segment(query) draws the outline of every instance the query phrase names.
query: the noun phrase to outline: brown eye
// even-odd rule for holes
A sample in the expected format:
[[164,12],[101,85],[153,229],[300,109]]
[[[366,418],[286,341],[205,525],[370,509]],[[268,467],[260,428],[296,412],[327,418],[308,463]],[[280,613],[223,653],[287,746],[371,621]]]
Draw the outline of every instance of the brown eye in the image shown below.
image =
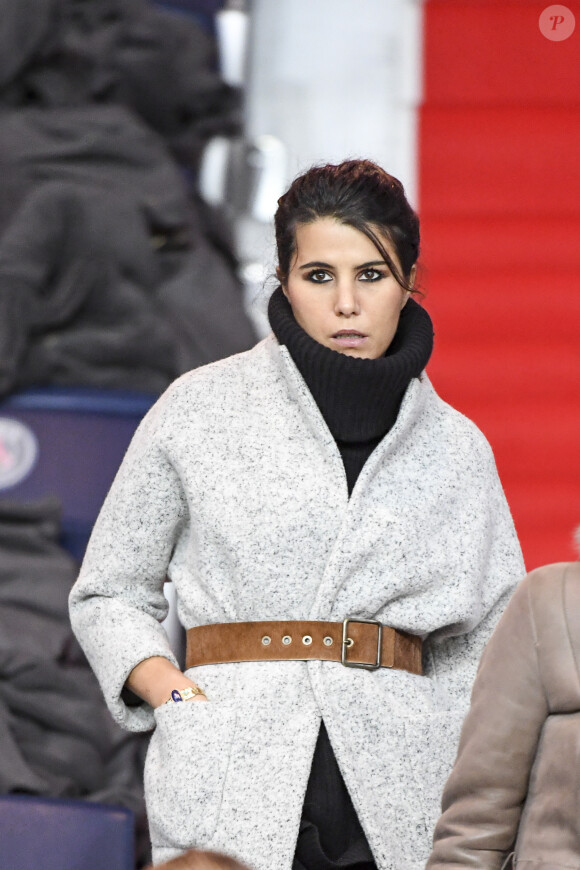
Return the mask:
[[370,282],[374,282],[379,280],[384,277],[385,277],[385,273],[373,268],[369,268],[364,270],[359,276],[361,281]]
[[317,284],[325,283],[331,280],[331,275],[325,270],[317,269],[312,271],[308,274],[307,278],[314,283],[319,283]]

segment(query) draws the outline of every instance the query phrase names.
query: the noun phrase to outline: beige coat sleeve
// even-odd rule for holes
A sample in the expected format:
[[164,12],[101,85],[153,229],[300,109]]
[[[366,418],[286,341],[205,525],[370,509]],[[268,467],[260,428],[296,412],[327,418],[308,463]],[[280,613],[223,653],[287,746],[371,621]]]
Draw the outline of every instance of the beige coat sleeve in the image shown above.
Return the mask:
[[471,706],[463,727],[456,762],[443,793],[442,814],[435,828],[433,851],[427,865],[428,870],[457,870],[467,868],[478,870],[499,870],[514,845],[523,804],[527,793],[529,777],[540,735],[548,710],[537,658],[537,642],[530,598],[530,575],[515,592],[484,652],[473,689]]

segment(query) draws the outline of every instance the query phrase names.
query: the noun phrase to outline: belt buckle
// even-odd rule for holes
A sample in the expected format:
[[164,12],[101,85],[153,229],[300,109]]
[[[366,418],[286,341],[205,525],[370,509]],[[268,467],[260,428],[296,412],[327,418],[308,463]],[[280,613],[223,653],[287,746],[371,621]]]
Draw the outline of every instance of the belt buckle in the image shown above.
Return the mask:
[[[376,670],[380,667],[382,636],[382,625],[379,621],[371,619],[351,617],[346,617],[343,621],[341,656],[341,662],[343,666],[353,668],[359,668],[369,670]],[[352,662],[347,660],[347,650],[352,644],[348,644],[348,625],[351,623],[363,623],[377,626],[378,631],[377,640],[377,657],[375,663],[369,663]]]

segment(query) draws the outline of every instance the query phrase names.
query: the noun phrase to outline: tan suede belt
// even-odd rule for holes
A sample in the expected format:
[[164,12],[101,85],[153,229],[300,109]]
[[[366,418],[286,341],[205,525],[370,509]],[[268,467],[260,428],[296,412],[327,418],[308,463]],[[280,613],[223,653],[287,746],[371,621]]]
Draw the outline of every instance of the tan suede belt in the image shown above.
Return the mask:
[[319,660],[341,662],[344,666],[372,670],[380,667],[402,669],[414,674],[422,675],[422,638],[383,625],[375,620],[348,617],[342,622],[308,621],[284,621],[238,622],[204,625],[187,630],[186,668],[211,664],[253,661]]

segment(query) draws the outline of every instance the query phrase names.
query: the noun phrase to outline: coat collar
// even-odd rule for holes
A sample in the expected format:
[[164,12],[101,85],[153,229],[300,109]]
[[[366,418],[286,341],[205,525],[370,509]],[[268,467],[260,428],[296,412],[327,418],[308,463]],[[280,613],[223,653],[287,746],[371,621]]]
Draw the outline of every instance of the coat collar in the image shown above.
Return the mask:
[[[412,378],[405,392],[395,424],[379,443],[365,464],[351,496],[351,502],[356,501],[356,495],[374,475],[389,454],[397,451],[412,434],[412,430],[429,402],[439,400],[425,371],[418,377]],[[306,383],[287,348],[279,344],[274,335],[270,334],[263,342],[271,360],[281,376],[290,398],[296,404],[297,412],[301,413],[308,424],[313,436],[333,454],[340,473],[344,478],[344,468],[337,445]]]

